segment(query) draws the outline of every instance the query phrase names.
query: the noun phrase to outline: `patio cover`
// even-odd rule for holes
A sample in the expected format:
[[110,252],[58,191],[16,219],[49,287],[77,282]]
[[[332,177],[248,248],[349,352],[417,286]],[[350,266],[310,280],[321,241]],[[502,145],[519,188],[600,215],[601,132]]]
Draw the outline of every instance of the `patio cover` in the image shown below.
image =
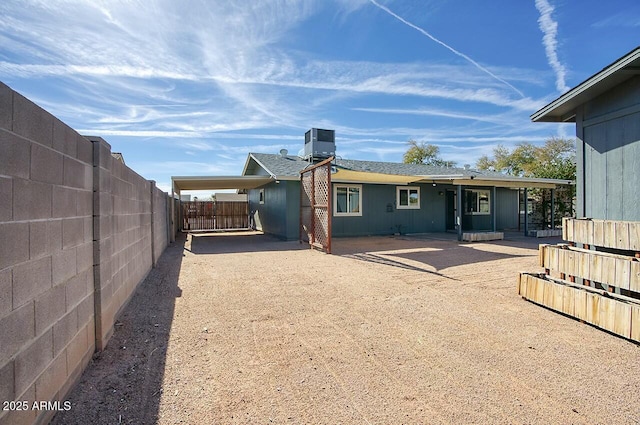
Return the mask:
[[367,183],[390,184],[401,184],[405,185],[422,179],[418,176],[397,175],[369,172],[355,171],[341,168],[337,168],[337,171],[332,173],[332,182],[347,183]]
[[187,190],[210,190],[233,189],[253,189],[264,185],[274,180],[272,176],[252,176],[172,176],[172,189],[176,192]]

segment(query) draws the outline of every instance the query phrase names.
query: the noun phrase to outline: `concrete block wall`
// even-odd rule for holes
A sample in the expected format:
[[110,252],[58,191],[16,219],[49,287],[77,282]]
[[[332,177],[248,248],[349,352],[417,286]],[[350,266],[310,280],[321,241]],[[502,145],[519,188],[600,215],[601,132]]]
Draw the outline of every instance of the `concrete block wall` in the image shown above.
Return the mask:
[[163,192],[155,186],[155,182],[152,181],[152,186],[151,190],[152,194],[152,222],[153,230],[152,251],[153,257],[152,259],[154,267],[157,263],[158,259],[168,244],[170,239],[170,225],[169,221],[170,213],[170,205],[169,198],[166,193]]
[[[31,410],[33,402],[62,400],[82,374],[94,351],[106,345],[117,316],[137,286],[144,278],[167,244],[166,211],[167,195],[157,190],[154,183],[146,180],[112,157],[109,144],[104,141],[82,137],[61,121],[0,82],[0,401],[26,401],[29,407],[26,411],[0,411],[0,424],[45,423],[56,412]],[[161,209],[154,214],[151,199]]]
[[111,146],[101,137],[89,137],[94,146],[94,219],[97,230],[94,240],[95,250],[94,259],[95,267],[96,343],[98,349],[103,349],[111,336],[116,318],[132,294],[138,284],[146,275],[152,266],[151,189],[154,184],[144,179],[111,155]]

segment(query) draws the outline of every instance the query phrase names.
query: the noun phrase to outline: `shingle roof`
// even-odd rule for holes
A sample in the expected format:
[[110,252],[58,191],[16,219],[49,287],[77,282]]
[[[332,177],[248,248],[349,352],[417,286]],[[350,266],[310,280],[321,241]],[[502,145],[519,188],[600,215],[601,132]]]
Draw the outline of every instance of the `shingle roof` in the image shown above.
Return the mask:
[[[431,176],[435,175],[448,176],[463,176],[468,177],[472,176],[499,177],[504,177],[504,175],[496,172],[450,167],[442,167],[419,164],[411,164],[375,161],[348,160],[337,158],[334,163],[336,166],[350,170],[368,172],[396,175],[419,176]],[[299,177],[299,172],[310,165],[310,163],[297,156],[284,156],[276,154],[252,153],[250,155],[264,168],[269,172],[279,178],[290,177]]]

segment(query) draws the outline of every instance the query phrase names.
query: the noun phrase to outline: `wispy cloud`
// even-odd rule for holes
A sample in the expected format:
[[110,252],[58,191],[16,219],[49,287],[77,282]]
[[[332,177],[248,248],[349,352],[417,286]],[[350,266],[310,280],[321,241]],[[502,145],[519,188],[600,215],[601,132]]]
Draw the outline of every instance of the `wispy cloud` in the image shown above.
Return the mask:
[[603,28],[612,27],[621,28],[619,27],[635,28],[640,27],[640,16],[636,13],[620,12],[595,22],[592,26],[596,28]]
[[434,36],[425,30],[410,22],[395,13],[385,6],[382,5],[374,0],[368,0],[374,5],[406,25],[418,31],[435,42],[441,45],[456,55],[464,59],[481,71],[492,77],[494,79],[507,86],[524,98],[525,96],[523,93],[511,84],[502,78],[498,76],[485,67],[480,64],[467,55],[457,50]]
[[[512,141],[530,140],[544,125],[531,129],[528,115],[546,102],[536,96],[547,80],[536,70],[507,65],[493,66],[482,64],[383,6],[382,0],[253,0],[249,2],[225,0],[189,2],[189,8],[173,0],[121,1],[71,0],[0,0],[0,78],[82,133],[103,136],[126,154],[123,143],[142,152],[138,159],[127,157],[127,163],[144,175],[159,181],[169,175],[195,171],[210,174],[238,174],[249,151],[277,153],[282,147],[294,154],[302,147],[303,134],[310,127],[334,128],[338,134],[338,152],[345,157],[364,158],[371,154],[381,159],[398,160],[409,138],[448,146],[508,144]],[[378,56],[363,34],[361,53],[332,55],[333,51],[306,50],[303,27],[320,22],[333,33],[322,42],[335,42],[338,31],[381,16],[387,24],[396,25],[398,20],[446,49],[437,49],[441,57]],[[161,152],[173,161],[160,161]]]
[[352,108],[353,110],[365,112],[387,114],[414,115],[440,117],[465,120],[487,122],[497,124],[509,124],[509,120],[502,114],[492,115],[488,114],[484,115],[464,113],[462,112],[437,109],[428,109],[424,108],[414,109],[392,108]]
[[557,51],[558,45],[557,39],[558,29],[558,23],[553,19],[552,14],[555,10],[548,0],[535,0],[535,4],[540,14],[538,21],[540,30],[543,32],[543,43],[548,62],[555,74],[556,78],[556,87],[559,92],[564,93],[570,89],[566,84],[566,68],[559,59]]

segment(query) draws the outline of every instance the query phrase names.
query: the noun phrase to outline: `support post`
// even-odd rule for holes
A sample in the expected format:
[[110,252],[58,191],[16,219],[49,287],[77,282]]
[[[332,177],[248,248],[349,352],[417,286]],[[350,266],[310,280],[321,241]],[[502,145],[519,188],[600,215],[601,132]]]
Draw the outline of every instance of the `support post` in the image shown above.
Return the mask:
[[463,232],[462,225],[462,185],[457,185],[456,208],[456,215],[457,237],[458,241],[462,241]]
[[490,206],[491,204],[492,224],[492,231],[495,232],[497,231],[497,218],[496,203],[497,205],[496,198],[496,194],[497,190],[495,186],[492,187],[491,196],[491,201]]
[[528,237],[528,189],[524,187],[524,235]]
[[170,202],[170,219],[171,227],[170,242],[175,242],[176,229],[176,225],[175,220],[176,222],[175,213],[175,192],[174,183],[172,179],[171,193]]
[[555,191],[554,189],[550,189],[551,195],[551,211],[550,215],[551,221],[551,230],[555,229],[555,198]]

